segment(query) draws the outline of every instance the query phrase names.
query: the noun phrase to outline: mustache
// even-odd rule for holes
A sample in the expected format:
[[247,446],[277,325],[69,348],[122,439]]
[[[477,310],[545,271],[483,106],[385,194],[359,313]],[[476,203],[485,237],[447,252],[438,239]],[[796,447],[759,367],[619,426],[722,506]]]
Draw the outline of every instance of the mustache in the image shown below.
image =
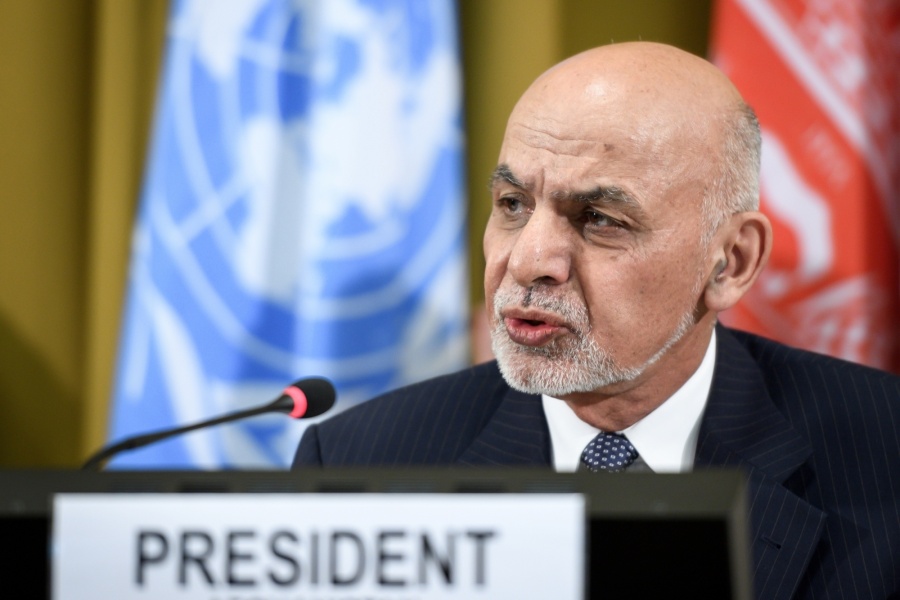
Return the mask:
[[518,286],[498,289],[494,296],[493,307],[497,324],[502,323],[502,311],[508,307],[534,308],[554,314],[567,324],[575,335],[586,335],[591,331],[590,318],[586,305],[582,299],[546,286],[532,286],[524,288]]

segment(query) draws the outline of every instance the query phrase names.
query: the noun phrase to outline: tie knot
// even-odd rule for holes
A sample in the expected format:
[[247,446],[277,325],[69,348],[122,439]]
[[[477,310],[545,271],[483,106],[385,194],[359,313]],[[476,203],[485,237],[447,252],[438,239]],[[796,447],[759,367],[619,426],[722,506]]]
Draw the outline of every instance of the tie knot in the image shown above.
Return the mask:
[[627,468],[637,457],[638,453],[629,440],[622,434],[601,432],[585,447],[582,453],[581,462],[587,469],[593,472],[603,471],[612,473],[619,472]]

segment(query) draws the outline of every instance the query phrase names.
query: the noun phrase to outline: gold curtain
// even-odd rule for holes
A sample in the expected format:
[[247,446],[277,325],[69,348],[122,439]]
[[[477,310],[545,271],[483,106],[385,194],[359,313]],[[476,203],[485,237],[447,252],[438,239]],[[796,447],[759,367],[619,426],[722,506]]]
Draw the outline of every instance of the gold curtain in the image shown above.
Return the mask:
[[2,196],[0,235],[0,467],[75,466],[102,441],[132,225],[153,98],[167,4],[164,0],[4,0],[0,5],[0,188]]
[[[0,282],[0,467],[77,466],[104,438],[133,220],[138,198],[168,6],[167,0],[3,0],[0,4]],[[603,43],[636,39],[666,41],[700,54],[705,52],[711,0],[459,0],[465,77],[473,305],[481,302],[481,235],[488,210],[486,180],[494,165],[506,118],[516,99],[536,75],[565,56]]]

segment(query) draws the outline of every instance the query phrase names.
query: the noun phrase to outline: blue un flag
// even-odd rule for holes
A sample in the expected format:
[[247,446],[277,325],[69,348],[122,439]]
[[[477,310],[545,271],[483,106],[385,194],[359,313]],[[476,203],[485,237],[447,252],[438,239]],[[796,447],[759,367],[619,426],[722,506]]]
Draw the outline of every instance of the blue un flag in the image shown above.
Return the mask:
[[[190,422],[266,402],[297,378],[315,375],[330,377],[338,389],[338,410],[394,387],[464,366],[468,360],[460,74],[453,0],[185,0],[174,2],[154,135],[134,237],[130,281],[112,412],[111,438]],[[277,414],[184,436],[119,458],[113,464],[120,467],[279,467],[289,464],[301,426]]]

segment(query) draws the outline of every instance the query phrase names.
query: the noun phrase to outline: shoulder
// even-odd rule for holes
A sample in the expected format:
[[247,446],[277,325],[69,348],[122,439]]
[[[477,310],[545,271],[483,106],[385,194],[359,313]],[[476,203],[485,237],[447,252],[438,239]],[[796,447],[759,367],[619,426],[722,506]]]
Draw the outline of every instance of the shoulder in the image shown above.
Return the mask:
[[876,399],[900,401],[900,376],[884,371],[834,357],[789,346],[774,340],[739,330],[719,328],[719,335],[724,334],[725,342],[719,348],[724,349],[727,359],[729,338],[733,340],[750,355],[766,380],[768,388],[777,392],[801,395],[812,393],[819,395],[843,395],[856,393]]
[[323,425],[341,422],[348,423],[364,424],[381,414],[389,414],[392,418],[407,421],[440,420],[450,418],[461,411],[484,408],[484,402],[497,397],[508,388],[494,361],[399,388],[352,407],[332,419],[325,421]]
[[[897,519],[900,491],[900,376],[832,357],[793,348],[759,336],[722,328],[716,367],[719,380],[716,398],[718,414],[733,407],[735,396],[771,409],[737,415],[742,424],[736,427],[737,433],[729,433],[729,444],[743,444],[753,464],[763,464],[783,488],[823,513],[824,525],[813,564],[820,573],[829,573],[828,578],[807,579],[808,595],[824,594],[824,586],[848,585],[856,597],[883,597],[886,588],[877,585],[896,585],[896,561],[891,559],[900,547],[900,524]],[[769,501],[777,497],[758,484],[752,489],[751,517],[768,527],[795,519],[799,528],[810,515],[798,503],[791,512],[783,513],[784,505]],[[776,435],[749,437],[747,431],[774,431]],[[865,569],[867,580],[853,579]],[[867,592],[860,591],[868,584],[875,588]],[[787,423],[783,428],[778,421],[783,417]]]
[[509,389],[494,361],[397,389],[352,407],[337,415],[309,428],[301,442],[294,465],[307,464],[357,465],[372,464],[432,464],[452,461],[483,428]]
[[[719,354],[716,368],[721,380],[729,377],[729,393],[738,395],[740,389],[750,389],[766,397],[819,454],[833,457],[835,452],[843,452],[842,460],[850,460],[850,456],[862,463],[900,469],[900,455],[885,453],[885,444],[896,446],[900,435],[900,376],[845,360],[791,347],[769,339],[741,331],[720,328]],[[722,400],[724,386],[720,385],[718,401]]]

